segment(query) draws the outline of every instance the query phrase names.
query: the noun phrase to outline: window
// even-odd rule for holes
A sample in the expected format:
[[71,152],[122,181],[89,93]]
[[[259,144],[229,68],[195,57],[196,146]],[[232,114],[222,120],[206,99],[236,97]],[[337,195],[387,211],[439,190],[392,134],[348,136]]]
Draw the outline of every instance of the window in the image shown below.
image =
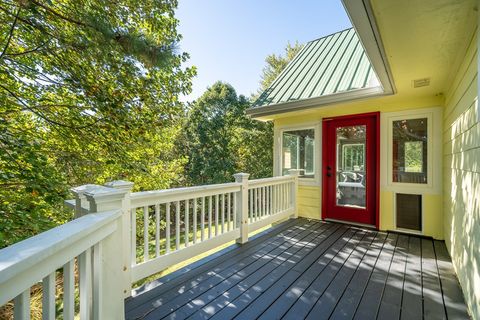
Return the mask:
[[393,152],[392,156],[393,172],[392,178],[393,182],[408,183],[427,184],[427,145],[428,141],[427,130],[427,118],[417,118],[419,119],[398,120],[393,122]]
[[309,178],[314,178],[315,167],[314,163],[315,157],[315,144],[314,129],[306,129],[307,130],[284,131],[282,137],[282,174],[286,175],[290,169],[300,169],[300,177]]
[[364,144],[345,144],[341,146],[343,150],[342,149],[343,170],[353,171],[357,171],[364,170]]

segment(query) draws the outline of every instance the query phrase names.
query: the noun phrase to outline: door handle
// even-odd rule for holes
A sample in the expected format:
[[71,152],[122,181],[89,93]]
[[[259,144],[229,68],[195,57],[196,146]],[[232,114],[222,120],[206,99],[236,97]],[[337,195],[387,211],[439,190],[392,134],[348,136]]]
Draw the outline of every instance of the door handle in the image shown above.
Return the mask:
[[333,169],[329,166],[327,166],[327,170],[331,170]]
[[328,176],[326,177],[331,177],[333,175],[330,173],[325,174]]

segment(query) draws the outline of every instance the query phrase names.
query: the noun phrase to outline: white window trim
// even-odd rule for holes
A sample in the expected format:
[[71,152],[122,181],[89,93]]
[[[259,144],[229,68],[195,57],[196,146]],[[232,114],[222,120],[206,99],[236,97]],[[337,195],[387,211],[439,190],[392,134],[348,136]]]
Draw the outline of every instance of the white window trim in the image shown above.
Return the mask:
[[[396,112],[381,113],[381,137],[387,137],[381,140],[381,186],[384,190],[398,193],[433,194],[441,194],[442,190],[442,107],[436,107],[434,108],[426,108]],[[417,119],[420,118],[427,118],[427,132],[428,136],[427,145],[427,184],[393,182],[392,163],[393,165],[393,147],[392,143],[393,133],[393,121],[402,120]]]
[[321,169],[321,152],[322,148],[321,143],[322,142],[321,135],[321,123],[317,122],[310,122],[296,125],[279,126],[275,128],[275,148],[274,171],[275,176],[282,176],[283,156],[282,148],[283,144],[283,133],[287,131],[301,130],[305,130],[314,129],[314,141],[315,145],[314,152],[314,178],[299,178],[299,185],[314,186],[321,186]]

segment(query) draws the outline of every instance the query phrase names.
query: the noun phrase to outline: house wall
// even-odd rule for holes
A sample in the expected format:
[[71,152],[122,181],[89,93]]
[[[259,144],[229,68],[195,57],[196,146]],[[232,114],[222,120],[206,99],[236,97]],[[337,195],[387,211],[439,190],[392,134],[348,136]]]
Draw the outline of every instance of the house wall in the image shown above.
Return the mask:
[[[429,99],[421,98],[414,98],[404,99],[400,97],[389,96],[346,104],[319,108],[304,114],[292,114],[275,119],[274,160],[275,173],[280,175],[280,138],[282,128],[300,127],[304,126],[308,127],[315,123],[321,124],[323,118],[345,115],[381,111],[381,116],[391,112],[431,108],[443,105],[443,97],[433,97]],[[423,234],[439,239],[443,239],[442,189],[440,180],[440,187],[423,193],[423,221],[424,225]],[[303,217],[321,219],[322,186],[321,177],[315,182],[304,185],[300,181],[299,192],[299,215]],[[381,182],[380,193],[380,217],[379,226],[381,230],[395,230],[394,198],[395,192],[392,187],[384,186]],[[435,162],[439,169],[437,175],[441,177],[441,149]],[[441,146],[441,128],[435,138],[437,144]],[[388,169],[385,165],[381,171],[380,181]],[[380,154],[388,152],[382,146]],[[321,144],[321,135],[315,140]],[[321,167],[320,158],[315,165]],[[381,140],[386,138],[381,134]],[[441,126],[441,116],[439,122]]]
[[443,135],[444,147],[444,230],[446,244],[452,258],[453,264],[464,292],[465,299],[474,319],[480,319],[480,120],[478,108],[477,63],[477,40],[476,35],[471,42],[467,53],[451,87],[446,96],[444,115],[444,131]]

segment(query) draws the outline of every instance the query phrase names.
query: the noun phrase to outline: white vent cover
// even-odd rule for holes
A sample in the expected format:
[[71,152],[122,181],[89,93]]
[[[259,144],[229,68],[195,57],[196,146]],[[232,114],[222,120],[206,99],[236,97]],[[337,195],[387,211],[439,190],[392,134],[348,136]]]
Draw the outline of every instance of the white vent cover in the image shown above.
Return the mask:
[[423,79],[419,79],[413,80],[413,87],[416,88],[420,87],[429,86],[430,82],[430,78],[421,78]]

